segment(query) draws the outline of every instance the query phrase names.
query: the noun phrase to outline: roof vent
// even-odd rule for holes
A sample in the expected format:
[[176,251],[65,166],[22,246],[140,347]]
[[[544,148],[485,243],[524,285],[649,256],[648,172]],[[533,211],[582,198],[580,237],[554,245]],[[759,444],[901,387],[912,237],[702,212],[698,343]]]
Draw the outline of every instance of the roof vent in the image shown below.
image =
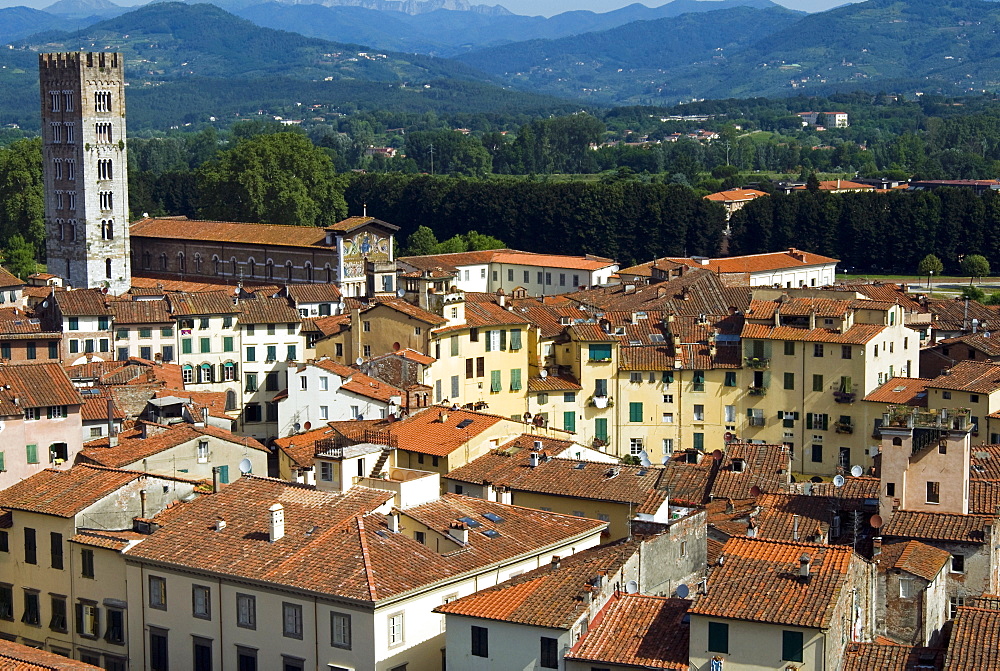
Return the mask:
[[226,526],[226,522],[223,518],[218,518],[215,523],[214,528],[217,532],[223,530]]
[[811,557],[804,552],[799,559],[800,566],[799,569],[799,578],[804,581],[808,580],[810,578],[811,564]]
[[274,542],[280,539],[285,535],[284,514],[283,506],[279,503],[275,503],[268,509],[269,513],[269,542]]

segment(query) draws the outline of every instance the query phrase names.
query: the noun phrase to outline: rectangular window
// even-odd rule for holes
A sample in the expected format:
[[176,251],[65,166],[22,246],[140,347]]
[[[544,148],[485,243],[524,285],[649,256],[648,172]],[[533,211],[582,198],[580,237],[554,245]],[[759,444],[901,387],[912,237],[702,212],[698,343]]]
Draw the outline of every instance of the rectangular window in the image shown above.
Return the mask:
[[563,414],[563,426],[564,430],[571,432],[575,432],[576,412],[574,411],[565,411]]
[[694,421],[699,422],[703,422],[705,417],[705,406],[700,404],[694,404],[693,407],[693,417]]
[[[39,463],[37,444],[28,444],[26,447],[26,460],[28,464],[35,464]],[[25,419],[39,419],[39,409],[35,408],[29,408],[25,410]],[[32,416],[30,416],[28,411],[32,411]]]
[[852,359],[852,347],[848,345],[843,345],[841,348],[842,359]]
[[782,631],[782,661],[803,662],[803,633],[795,631]]
[[576,403],[576,392],[564,392],[564,396],[563,400],[567,403]]
[[784,341],[784,354],[787,356],[795,356],[795,341]]
[[501,371],[495,370],[491,372],[491,392],[495,392],[494,393],[502,391]]
[[824,345],[821,343],[815,343],[814,346],[814,350],[813,357],[824,357]]
[[727,371],[725,374],[725,379],[724,386],[729,387],[737,387],[737,377],[735,371]]
[[74,331],[79,329],[79,319],[76,317],[70,317],[68,320],[68,330]]
[[700,432],[696,432],[692,434],[692,444],[693,448],[699,451],[704,451],[704,433]]
[[95,577],[94,564],[94,554],[92,549],[81,549],[81,577],[93,579]]
[[267,345],[266,348],[266,353],[265,362],[273,362],[277,360],[277,345]]
[[794,390],[794,380],[795,374],[791,372],[784,372],[783,375],[783,388],[787,390]]
[[66,597],[52,595],[50,600],[51,614],[49,626],[53,631],[65,633],[68,632],[67,611]]
[[824,380],[823,375],[817,374],[813,374],[812,379],[812,390],[815,392],[822,392],[824,387]]
[[351,649],[351,615],[337,612],[331,612],[331,643],[333,647],[347,649]]
[[597,362],[610,361],[612,357],[612,344],[590,344],[588,349],[589,353],[589,360]]
[[149,586],[149,607],[166,611],[167,608],[166,583],[165,578],[157,576],[149,576],[148,582]]
[[0,619],[5,620],[12,621],[14,617],[13,586],[8,584],[0,584]]
[[595,418],[595,438],[606,442],[608,439],[608,429],[607,431],[608,421],[606,418]]
[[247,393],[252,393],[258,390],[257,373],[246,373],[246,383],[245,387]]
[[484,657],[489,657],[488,644],[488,628],[471,625],[471,656]]
[[168,326],[166,327],[161,327],[160,332],[162,337],[173,337],[174,333],[173,327]]
[[950,573],[965,573],[965,556],[960,554],[953,554],[951,560]]
[[190,338],[185,338],[181,340],[182,348],[182,354],[193,354],[193,340]]
[[30,564],[37,564],[36,532],[34,528],[24,527],[24,549],[25,563]]
[[200,619],[211,620],[210,594],[210,587],[198,585],[192,585],[193,616]]
[[823,461],[823,445],[813,444],[811,447],[811,458],[812,462],[819,463]]
[[107,642],[118,645],[122,645],[125,643],[124,630],[124,611],[116,608],[108,608],[106,612],[107,614],[107,625],[104,638]]
[[256,629],[256,612],[255,595],[239,594],[236,595],[237,603],[237,626],[243,628]]
[[555,669],[559,668],[558,639],[549,637],[540,637],[540,667]]
[[61,533],[54,532],[50,532],[50,552],[51,568],[61,570],[64,568],[63,548],[63,537]]
[[[26,359],[33,360],[37,358],[37,344],[33,341],[29,341],[26,345]],[[87,352],[93,352],[92,346]],[[88,340],[87,342],[92,343],[92,340]]]
[[21,620],[24,623],[33,626],[40,626],[40,595],[37,591],[31,590],[24,590],[24,609]]
[[194,671],[213,671],[212,644],[212,640],[199,637],[193,637],[193,663]]
[[736,422],[736,406],[732,405],[725,405],[724,408],[724,423],[731,424]]
[[246,362],[256,362],[256,354],[255,347],[246,347]]
[[928,481],[926,484],[926,503],[932,503],[936,504],[940,503],[940,482]]
[[303,613],[301,604],[286,603],[282,604],[283,620],[283,636],[290,638],[303,639]]
[[510,334],[510,351],[519,351],[522,347],[522,333],[521,329],[511,329]]
[[231,336],[224,336],[223,339],[223,352],[234,352],[234,338]]
[[705,391],[705,374],[703,370],[696,370],[693,374],[693,385],[692,390],[697,392],[701,392]]
[[388,642],[389,646],[396,646],[404,643],[404,614],[401,612],[388,617]]
[[151,627],[149,632],[150,662],[149,667],[150,671],[169,671],[167,630],[165,630]]
[[476,377],[485,377],[485,357],[476,357]]
[[265,391],[278,391],[278,374],[275,372],[269,372],[265,374]]
[[[286,361],[297,361],[297,349],[296,345],[286,345]],[[370,357],[370,351],[365,355]],[[370,348],[370,346],[366,346],[364,347]]]
[[77,632],[80,636],[88,638],[97,638],[100,630],[99,622],[100,616],[100,611],[96,603],[90,602],[78,602],[76,606]]
[[511,369],[510,374],[510,387],[511,391],[519,391],[522,389],[521,372],[520,367],[515,369]]
[[643,404],[640,402],[630,402],[629,407],[629,422],[642,422],[643,416]]
[[729,640],[729,626],[727,623],[715,622],[708,622],[708,651],[713,652],[726,654],[730,653],[728,644]]

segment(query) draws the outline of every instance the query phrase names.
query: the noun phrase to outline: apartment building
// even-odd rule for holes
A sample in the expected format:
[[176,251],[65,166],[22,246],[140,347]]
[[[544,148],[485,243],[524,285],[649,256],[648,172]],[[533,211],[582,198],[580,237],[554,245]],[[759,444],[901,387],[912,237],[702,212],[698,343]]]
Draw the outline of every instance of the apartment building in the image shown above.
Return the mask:
[[81,363],[90,359],[106,360],[115,358],[111,348],[112,336],[112,314],[107,304],[106,295],[101,289],[80,289],[69,291],[52,291],[50,298],[41,304],[40,315],[55,324],[59,325],[63,334],[61,358],[71,363]]
[[172,293],[167,296],[171,314],[174,318],[177,341],[177,362],[181,367],[184,385],[196,391],[223,391],[232,396],[234,409],[241,407],[241,388],[238,368],[239,360],[239,331],[237,327],[238,310],[227,292],[205,292],[201,293]]
[[120,361],[126,361],[133,356],[150,361],[154,360],[169,363],[176,360],[176,350],[177,338],[174,319],[170,312],[166,299],[162,297],[143,298],[129,301],[116,300],[108,304],[113,319],[114,345],[115,358]]
[[744,406],[746,418],[741,438],[786,444],[793,453],[793,469],[803,473],[831,474],[870,464],[869,440],[865,431],[857,430],[860,406],[855,403],[893,376],[909,376],[919,347],[911,331],[903,325],[902,308],[896,304],[865,300],[843,301],[818,298],[789,298],[779,295],[769,299],[759,298],[752,301],[742,330]]

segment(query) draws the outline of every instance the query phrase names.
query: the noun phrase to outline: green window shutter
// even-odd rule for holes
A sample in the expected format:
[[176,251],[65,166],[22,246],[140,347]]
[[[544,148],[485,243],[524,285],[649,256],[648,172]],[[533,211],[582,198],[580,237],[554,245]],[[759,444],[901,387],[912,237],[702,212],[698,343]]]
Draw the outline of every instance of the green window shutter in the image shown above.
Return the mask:
[[192,339],[188,338],[181,340],[182,346],[182,354],[191,354],[193,351],[193,346]]
[[0,451],[0,472],[1,472],[6,470],[5,465],[5,453],[2,451]]
[[736,387],[736,373],[732,371],[727,371],[725,374],[725,386],[730,387]]
[[247,354],[246,355],[246,361],[251,362],[256,362],[255,353],[255,347],[247,347],[246,350]]
[[277,345],[268,345],[266,349],[266,361],[277,361]]
[[828,415],[823,413],[822,418],[822,424],[819,428],[822,430],[827,430],[828,428]]
[[794,389],[794,373],[790,372],[786,372],[783,374],[783,378],[784,389],[789,390]]
[[501,375],[501,371],[495,370],[490,372],[491,378],[491,392],[498,392],[502,391]]
[[803,662],[803,633],[794,631],[782,631],[782,661]]
[[27,444],[26,447],[26,457],[27,463],[32,464],[38,464],[38,449],[36,444]]
[[704,433],[697,432],[692,434],[693,442],[693,448],[700,451],[704,451]]
[[608,424],[606,418],[595,418],[595,437],[601,440],[606,441],[608,438],[608,433],[607,428]]
[[287,345],[286,360],[289,361],[297,361],[297,356],[296,345]]
[[510,375],[511,383],[511,391],[518,391],[522,389],[521,376],[521,369],[517,368],[518,369],[511,369]]
[[824,384],[823,380],[823,376],[818,374],[813,374],[813,391],[818,392],[822,392]]
[[662,374],[661,380],[663,384],[672,384],[674,381],[674,375],[673,371],[663,371]]
[[813,429],[813,414],[811,413],[807,413],[806,418],[806,428],[809,429]]
[[492,343],[491,332],[487,331],[485,341],[485,352],[492,352]]
[[752,418],[753,416],[753,409],[751,408],[752,409],[747,409],[747,416],[748,418]]
[[728,643],[728,633],[729,625],[725,623],[715,622],[708,622],[708,651],[711,652],[729,654]]
[[576,415],[575,411],[567,411],[563,413],[563,427],[566,431],[575,432]]
[[507,348],[507,330],[500,330],[500,337],[499,342],[500,340],[499,349],[504,352]]
[[211,338],[200,338],[200,353],[211,353]]
[[228,336],[223,338],[223,352],[234,352],[234,340],[232,336]]
[[521,329],[512,329],[510,332],[510,350],[515,351],[522,349],[521,336]]
[[226,485],[229,481],[229,469],[228,465],[223,465],[218,467],[219,478],[219,482]]
[[457,336],[451,336],[450,341],[450,352],[451,356],[458,356],[459,352],[459,341]]
[[631,402],[629,405],[629,414],[630,422],[641,422],[643,418],[643,404],[640,402]]

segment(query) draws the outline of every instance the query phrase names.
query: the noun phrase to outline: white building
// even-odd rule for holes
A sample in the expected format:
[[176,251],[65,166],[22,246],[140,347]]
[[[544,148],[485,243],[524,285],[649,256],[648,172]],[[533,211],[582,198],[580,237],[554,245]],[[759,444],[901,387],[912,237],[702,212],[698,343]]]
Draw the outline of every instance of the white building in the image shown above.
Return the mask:
[[669,258],[668,261],[682,264],[695,268],[704,268],[721,275],[744,275],[749,286],[761,286],[786,288],[817,287],[831,285],[836,282],[836,266],[839,260],[813,253],[791,248],[785,251],[719,258],[696,257],[688,258]]

